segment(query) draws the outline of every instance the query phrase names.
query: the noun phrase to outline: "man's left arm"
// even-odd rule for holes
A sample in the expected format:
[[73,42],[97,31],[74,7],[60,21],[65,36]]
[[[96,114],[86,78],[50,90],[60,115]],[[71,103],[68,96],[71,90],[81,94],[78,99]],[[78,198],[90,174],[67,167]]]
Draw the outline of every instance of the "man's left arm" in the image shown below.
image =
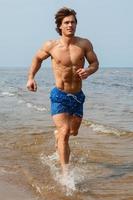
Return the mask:
[[93,52],[93,47],[91,43],[89,42],[91,41],[85,40],[84,45],[85,52],[85,56],[89,64],[88,68],[81,68],[77,70],[77,72],[81,79],[85,79],[89,76],[97,71],[99,67],[99,64],[98,59],[94,51]]

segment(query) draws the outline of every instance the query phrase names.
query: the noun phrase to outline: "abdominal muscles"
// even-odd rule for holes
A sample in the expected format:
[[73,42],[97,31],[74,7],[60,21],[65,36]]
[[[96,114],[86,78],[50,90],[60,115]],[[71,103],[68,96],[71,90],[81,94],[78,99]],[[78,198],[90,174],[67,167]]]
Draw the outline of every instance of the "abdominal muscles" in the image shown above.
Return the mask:
[[58,64],[58,67],[54,67],[54,73],[55,77],[56,85],[58,88],[67,92],[74,93],[79,92],[81,90],[81,86],[82,86],[81,80],[80,78],[76,72],[79,67],[73,66],[59,66]]

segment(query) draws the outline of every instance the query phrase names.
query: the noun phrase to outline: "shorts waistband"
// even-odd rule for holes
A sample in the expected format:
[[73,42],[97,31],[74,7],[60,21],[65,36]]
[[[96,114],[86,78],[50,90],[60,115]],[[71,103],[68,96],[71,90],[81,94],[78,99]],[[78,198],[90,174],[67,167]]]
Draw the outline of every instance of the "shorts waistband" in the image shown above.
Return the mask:
[[51,91],[50,98],[59,102],[59,101],[61,102],[65,100],[65,101],[68,100],[68,101],[72,99],[76,102],[80,104],[84,102],[85,96],[82,90],[79,91],[79,92],[72,94],[74,93],[68,93],[64,91],[61,91],[63,90],[57,88],[57,87],[53,88]]
[[52,90],[61,92],[63,94],[64,92],[65,95],[72,96],[76,96],[82,92],[82,88],[79,92],[73,93],[65,92],[65,91],[58,88],[59,87],[54,87]]

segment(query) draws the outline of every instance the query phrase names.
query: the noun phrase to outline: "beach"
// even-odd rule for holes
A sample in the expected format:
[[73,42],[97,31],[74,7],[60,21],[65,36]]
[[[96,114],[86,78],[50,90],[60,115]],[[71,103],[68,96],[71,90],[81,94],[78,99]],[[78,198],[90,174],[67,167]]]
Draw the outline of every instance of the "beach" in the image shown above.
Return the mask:
[[0,83],[0,102],[1,106],[0,113],[0,199],[7,200],[25,200],[102,200],[133,200],[133,153],[132,149],[133,145],[132,104],[133,94],[132,90],[133,70],[129,69],[110,69],[101,71],[83,84],[83,90],[86,95],[86,100],[84,112],[84,118],[78,136],[74,136],[70,137],[71,156],[70,161],[70,174],[66,177],[62,177],[58,156],[55,150],[54,132],[55,128],[51,118],[49,96],[50,91],[54,86],[53,77],[48,67],[37,76],[38,84],[38,92],[33,94],[27,91],[25,87],[26,81],[26,75],[27,69],[3,69],[1,71],[2,77]]
[[29,134],[23,133],[19,134],[13,134],[9,136],[1,135],[0,139],[1,143],[1,159],[0,173],[1,179],[9,190],[6,192],[7,198],[3,196],[3,199],[7,200],[9,195],[12,200],[14,194],[21,199],[24,194],[27,200],[26,195],[32,194],[33,198],[27,198],[30,199],[50,199],[54,200],[59,199],[97,199],[104,200],[102,199],[111,200],[116,199],[120,200],[123,199],[128,200],[133,198],[133,163],[132,148],[133,144],[132,135],[121,136],[109,135],[93,132],[89,126],[82,126],[78,137],[72,137],[70,140],[70,144],[72,152],[71,159],[71,175],[68,180],[65,180],[66,185],[62,184],[61,175],[59,162],[55,153],[53,132],[35,133]]
[[16,186],[3,181],[0,181],[0,195],[1,199],[9,200],[18,199],[16,200],[21,200],[28,199],[33,200],[35,199],[29,191],[29,193],[23,190],[21,189],[23,188],[16,187]]

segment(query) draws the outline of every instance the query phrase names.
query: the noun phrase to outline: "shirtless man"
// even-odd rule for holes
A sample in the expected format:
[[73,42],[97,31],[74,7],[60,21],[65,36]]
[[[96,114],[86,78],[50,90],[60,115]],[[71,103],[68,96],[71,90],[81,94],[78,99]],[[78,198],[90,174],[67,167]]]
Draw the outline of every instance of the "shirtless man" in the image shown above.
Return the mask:
[[[47,41],[39,51],[38,51],[33,59],[29,72],[28,77],[27,88],[31,91],[35,92],[37,89],[37,84],[34,79],[35,75],[41,66],[42,61],[51,56],[52,65],[55,78],[55,82],[56,86],[51,92],[50,96],[51,102],[51,114],[56,127],[56,133],[57,147],[59,155],[60,161],[63,171],[67,169],[67,165],[69,162],[70,151],[69,144],[69,136],[72,135],[77,136],[78,132],[82,120],[83,114],[83,105],[85,98],[85,96],[81,89],[82,87],[82,80],[86,78],[98,70],[98,65],[99,65],[97,57],[93,50],[93,46],[89,40],[85,39],[75,36],[76,27],[77,23],[76,13],[74,10],[67,8],[62,8],[55,14],[56,31],[59,33],[60,37],[59,39]],[[87,68],[84,69],[85,57],[89,64]]]

